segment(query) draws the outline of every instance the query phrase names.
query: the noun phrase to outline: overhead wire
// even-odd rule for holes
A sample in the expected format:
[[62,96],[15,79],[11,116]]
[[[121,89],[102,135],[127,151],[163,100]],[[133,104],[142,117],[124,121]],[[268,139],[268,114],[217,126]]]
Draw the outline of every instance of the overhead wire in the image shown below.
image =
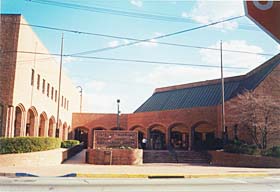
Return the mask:
[[[127,62],[140,63],[152,64],[163,65],[169,65],[188,66],[196,67],[215,68],[220,68],[220,66],[205,64],[184,63],[176,62],[157,61],[146,60],[130,59],[117,58],[103,57],[85,56],[78,56],[80,55],[73,56],[65,55],[64,53],[63,57],[71,57],[76,58],[91,59],[96,60],[115,61]],[[45,55],[60,56],[60,54],[56,53],[46,53],[40,52],[22,51],[4,51],[7,53],[11,52],[15,52],[25,54],[32,54]],[[234,67],[226,66],[223,68],[228,69],[246,69],[248,68],[238,67]]]

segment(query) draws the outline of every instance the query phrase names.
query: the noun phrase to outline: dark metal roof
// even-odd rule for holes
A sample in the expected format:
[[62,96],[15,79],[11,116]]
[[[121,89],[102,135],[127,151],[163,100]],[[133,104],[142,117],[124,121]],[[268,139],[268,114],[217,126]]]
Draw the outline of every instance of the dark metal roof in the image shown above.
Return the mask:
[[[140,112],[156,111],[169,110],[189,108],[207,106],[213,106],[217,105],[221,103],[221,83],[214,80],[215,81],[211,81],[207,84],[184,88],[156,92],[143,104],[135,111],[135,113]],[[257,68],[253,70],[247,74],[236,78],[225,78],[225,100],[229,100],[229,99],[246,90],[252,90],[256,88],[265,78],[280,62],[280,53],[278,55],[269,60]]]

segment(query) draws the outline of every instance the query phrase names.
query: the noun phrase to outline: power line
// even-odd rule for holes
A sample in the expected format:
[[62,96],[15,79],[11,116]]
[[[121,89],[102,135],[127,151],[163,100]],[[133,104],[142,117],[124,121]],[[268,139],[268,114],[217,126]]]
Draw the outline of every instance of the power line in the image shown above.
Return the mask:
[[151,38],[146,39],[133,42],[119,45],[114,47],[107,47],[90,51],[82,52],[73,54],[73,55],[77,55],[93,53],[106,51],[108,50],[117,49],[117,48],[129,46],[137,44],[144,42],[149,42],[155,40],[160,39],[177,35],[192,31],[204,28],[215,25],[221,23],[237,19],[242,17],[244,16],[236,16],[238,17],[234,17],[219,21],[214,22],[204,25],[179,31],[163,35],[158,36]]
[[[136,38],[120,36],[103,34],[99,33],[96,33],[81,31],[69,29],[61,28],[47,26],[30,24],[22,23],[10,22],[6,22],[4,21],[3,23],[19,24],[20,25],[33,27],[38,28],[42,28],[42,29],[58,31],[63,32],[67,32],[71,33],[88,35],[101,37],[117,39],[133,41],[137,41],[141,43],[142,43],[143,39],[136,39]],[[154,43],[171,46],[184,47],[189,48],[204,49],[216,51],[218,51],[221,49],[208,47],[203,46],[189,45],[185,44],[181,44],[165,42],[155,42],[149,41],[149,43]],[[248,54],[252,54],[266,56],[273,56],[273,54],[267,53],[259,53],[247,51],[242,51],[229,49],[225,49],[222,51],[226,52],[241,53]],[[79,55],[82,53],[84,54],[88,54],[92,52],[90,51],[84,51],[86,52],[81,52]],[[69,54],[71,55],[75,55],[78,53],[72,53],[74,54]]]
[[[96,60],[115,61],[127,62],[142,63],[150,64],[165,65],[169,65],[188,66],[196,67],[215,68],[220,68],[220,66],[211,65],[203,64],[184,63],[176,62],[155,61],[146,60],[130,59],[117,58],[103,57],[85,56],[81,56],[75,55],[77,56],[73,56],[65,55],[64,53],[63,57],[71,57],[76,58],[91,59]],[[10,52],[14,52],[26,54],[32,54],[45,55],[60,56],[60,54],[48,53],[37,52],[25,51],[5,51],[5,53]],[[246,69],[248,68],[236,67],[225,67],[223,68],[232,69]]]
[[[145,11],[137,12],[123,10],[111,8],[111,9],[103,7],[97,6],[99,7],[93,6],[88,6],[79,4],[67,3],[57,2],[45,0],[44,1],[40,0],[27,0],[25,1],[31,2],[48,5],[53,6],[61,7],[65,8],[69,8],[73,9],[99,13],[116,15],[130,17],[143,19],[156,20],[160,20],[174,22],[179,22],[195,24],[197,23],[191,20],[192,19],[182,18],[184,17],[171,16],[166,14],[158,13],[154,13]],[[259,31],[254,25],[246,24],[242,23],[238,25],[243,26],[246,28],[241,28],[239,29],[250,30]]]

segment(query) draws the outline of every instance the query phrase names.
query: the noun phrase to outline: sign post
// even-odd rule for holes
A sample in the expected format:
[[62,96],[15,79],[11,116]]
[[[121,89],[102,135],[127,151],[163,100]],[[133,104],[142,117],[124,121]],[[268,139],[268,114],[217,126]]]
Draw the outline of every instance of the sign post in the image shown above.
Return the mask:
[[280,43],[280,1],[245,1],[244,3],[246,16],[248,17],[264,31],[268,34],[275,40],[279,43]]

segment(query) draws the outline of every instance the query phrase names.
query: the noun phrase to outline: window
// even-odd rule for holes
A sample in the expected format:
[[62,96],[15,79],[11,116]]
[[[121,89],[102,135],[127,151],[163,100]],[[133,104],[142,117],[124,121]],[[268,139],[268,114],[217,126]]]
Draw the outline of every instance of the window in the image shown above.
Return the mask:
[[55,102],[57,102],[57,90],[55,90]]
[[61,107],[63,107],[63,105],[64,97],[62,95]]
[[31,84],[33,87],[34,83],[34,76],[35,72],[33,68],[32,70],[31,77]]
[[44,95],[45,91],[45,79],[43,79],[42,88],[42,92]]
[[49,98],[50,85],[48,82],[47,87],[47,95]]
[[66,107],[66,98],[64,98],[64,110]]
[[39,91],[40,87],[40,75],[38,73],[37,78],[37,88]]
[[69,108],[69,100],[67,100],[67,111]]
[[51,98],[53,101],[54,91],[54,87],[52,87],[51,90]]

